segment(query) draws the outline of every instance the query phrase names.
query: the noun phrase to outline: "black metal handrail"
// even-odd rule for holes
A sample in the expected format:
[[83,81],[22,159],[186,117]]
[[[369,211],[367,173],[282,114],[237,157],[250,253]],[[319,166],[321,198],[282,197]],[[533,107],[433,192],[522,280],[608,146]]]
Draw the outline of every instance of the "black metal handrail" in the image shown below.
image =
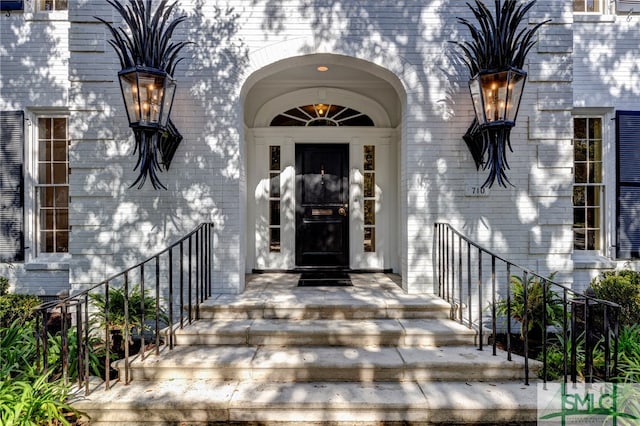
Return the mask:
[[[114,289],[120,289],[123,295],[122,312],[124,320],[122,331],[124,358],[124,384],[130,383],[130,339],[133,325],[130,310],[139,308],[138,324],[142,325],[138,332],[140,339],[139,357],[144,360],[146,350],[145,327],[152,325],[155,354],[159,354],[160,347],[166,344],[171,351],[174,346],[176,329],[200,318],[199,305],[212,295],[213,240],[212,223],[202,223],[188,234],[165,249],[127,269],[83,291],[60,300],[45,303],[36,308],[36,338],[39,367],[45,372],[53,368],[63,377],[66,383],[71,379],[77,380],[78,388],[84,387],[85,394],[89,394],[90,360],[94,354],[104,358],[104,377],[105,390],[110,388],[112,358],[110,316],[113,312],[109,299]],[[60,335],[59,365],[49,365],[49,339],[52,334]],[[137,278],[141,298],[139,307],[132,306],[129,300],[132,288],[130,282]],[[97,312],[90,296],[99,294],[104,298],[104,312]],[[95,329],[95,314],[102,315],[102,329]],[[148,296],[145,286],[148,281],[152,283],[152,294]],[[149,313],[148,298],[153,298],[154,309]],[[74,375],[70,377],[70,362],[75,362]],[[95,338],[102,339],[98,348],[95,343]],[[68,339],[75,335],[73,343]],[[160,330],[166,326],[166,333]]]
[[[497,345],[498,319],[506,321],[506,345],[507,359],[511,362],[514,346],[511,338],[513,330],[512,321],[520,322],[522,330],[525,384],[529,384],[529,359],[532,354],[528,330],[531,320],[541,325],[541,338],[542,378],[545,383],[548,379],[548,352],[550,345],[548,334],[550,328],[554,330],[564,344],[562,365],[564,382],[570,380],[574,383],[578,381],[578,345],[584,350],[584,381],[608,380],[616,375],[618,356],[618,315],[620,306],[612,302],[595,298],[593,293],[582,294],[524,267],[518,265],[488,250],[451,227],[448,223],[435,223],[433,257],[440,296],[452,304],[452,318],[478,331],[477,347],[483,351],[484,325],[489,310],[493,355],[497,355]],[[529,318],[529,280],[537,281],[541,287],[542,317]],[[515,275],[522,280],[522,310],[520,318],[514,318],[511,281]],[[561,304],[561,320],[553,324],[548,312],[552,303]],[[596,347],[602,347],[604,360],[600,370],[596,371],[593,354]],[[499,318],[497,308],[498,301],[506,305],[507,318]],[[549,294],[558,294],[557,300],[548,300]],[[483,266],[490,269],[490,275],[483,271]],[[566,350],[567,343],[571,345],[570,350]],[[503,288],[498,288],[502,282]]]

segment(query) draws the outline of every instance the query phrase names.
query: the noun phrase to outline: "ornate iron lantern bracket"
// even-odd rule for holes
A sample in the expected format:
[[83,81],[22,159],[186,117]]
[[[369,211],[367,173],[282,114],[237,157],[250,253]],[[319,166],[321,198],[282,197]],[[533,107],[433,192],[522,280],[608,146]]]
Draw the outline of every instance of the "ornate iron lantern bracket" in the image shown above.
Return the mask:
[[507,148],[511,151],[510,133],[515,124],[527,75],[523,69],[526,56],[535,43],[533,37],[539,28],[550,20],[539,23],[530,29],[519,29],[528,10],[535,4],[536,0],[526,4],[513,0],[495,0],[495,18],[486,6],[479,0],[475,0],[475,7],[467,3],[478,23],[478,27],[465,18],[458,18],[458,22],[467,27],[471,34],[473,41],[451,41],[458,46],[461,52],[460,56],[468,68],[472,77],[468,83],[476,117],[463,138],[471,153],[477,169],[489,169],[489,174],[482,187],[492,187],[496,179],[500,186],[506,187],[511,184],[505,172],[510,168],[507,161]]
[[167,0],[162,0],[155,11],[151,14],[152,0],[130,0],[124,5],[114,0],[106,0],[122,17],[129,29],[115,28],[102,18],[94,17],[107,26],[114,38],[108,41],[118,55],[122,69],[118,74],[122,95],[126,108],[129,125],[133,131],[136,142],[134,153],[139,154],[134,170],[138,170],[139,175],[131,186],[138,185],[138,189],[142,188],[148,177],[154,189],[166,188],[158,178],[157,173],[168,169],[182,137],[170,118],[177,83],[172,76],[176,65],[181,59],[176,55],[190,42],[169,42],[177,25],[187,18],[183,16],[168,20],[176,4],[167,5]]

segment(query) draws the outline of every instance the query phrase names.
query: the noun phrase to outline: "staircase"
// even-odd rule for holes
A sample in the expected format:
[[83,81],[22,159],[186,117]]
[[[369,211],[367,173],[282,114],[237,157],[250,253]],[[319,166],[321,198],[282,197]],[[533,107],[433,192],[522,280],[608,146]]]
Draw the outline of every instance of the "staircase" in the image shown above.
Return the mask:
[[[100,386],[87,397],[73,404],[91,417],[90,424],[166,424],[187,425],[223,423],[278,424],[353,424],[536,423],[536,387],[523,385],[523,360],[516,356],[510,363],[503,352],[493,357],[490,347],[481,352],[475,347],[476,332],[449,319],[450,305],[432,295],[406,295],[393,280],[398,277],[381,274],[351,274],[354,287],[296,287],[296,274],[266,274],[252,277],[243,295],[218,295],[200,306],[201,320],[176,331],[176,346],[171,352],[165,346],[159,356],[149,355],[142,361],[134,358],[131,365],[129,386],[118,383],[107,392]],[[123,363],[117,362],[116,367],[122,369]]]

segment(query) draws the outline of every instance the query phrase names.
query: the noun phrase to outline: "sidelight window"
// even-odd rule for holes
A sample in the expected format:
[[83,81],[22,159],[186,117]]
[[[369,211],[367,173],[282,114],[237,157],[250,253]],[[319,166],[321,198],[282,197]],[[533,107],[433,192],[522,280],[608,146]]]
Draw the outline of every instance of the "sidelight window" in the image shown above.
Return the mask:
[[376,204],[375,165],[375,146],[371,145],[364,145],[364,180],[363,184],[364,206],[364,252],[376,252],[376,244],[375,240],[376,234],[376,215],[375,208]]
[[269,233],[269,242],[270,252],[281,252],[281,216],[280,212],[281,204],[280,176],[281,168],[281,150],[280,146],[270,146],[269,149]]

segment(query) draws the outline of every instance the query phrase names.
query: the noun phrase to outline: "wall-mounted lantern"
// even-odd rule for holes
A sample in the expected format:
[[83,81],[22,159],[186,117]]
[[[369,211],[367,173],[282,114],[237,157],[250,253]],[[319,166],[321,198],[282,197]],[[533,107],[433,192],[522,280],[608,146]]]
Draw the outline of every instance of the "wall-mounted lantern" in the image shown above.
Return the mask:
[[461,58],[468,68],[472,77],[469,82],[469,87],[476,118],[463,137],[473,157],[477,168],[489,169],[489,175],[482,187],[491,187],[497,179],[499,186],[511,185],[505,173],[509,168],[507,160],[507,148],[511,151],[510,132],[515,125],[527,74],[523,69],[526,56],[535,43],[533,36],[541,26],[549,21],[539,23],[529,29],[520,29],[521,25],[528,10],[535,4],[536,0],[525,4],[516,0],[495,0],[495,18],[489,9],[479,0],[475,0],[475,7],[467,3],[480,26],[477,26],[465,18],[458,18],[458,22],[466,26],[471,31],[472,41],[451,41],[461,49]]
[[172,76],[176,65],[181,60],[177,53],[190,42],[170,42],[175,27],[187,18],[183,16],[170,20],[169,18],[176,3],[168,5],[166,0],[162,1],[152,14],[152,0],[130,0],[125,4],[112,0],[106,0],[122,17],[128,28],[114,28],[111,24],[100,18],[95,18],[108,27],[113,37],[109,42],[119,56],[122,70],[117,73],[129,123],[135,135],[138,160],[133,170],[139,170],[139,176],[131,186],[138,184],[139,190],[149,178],[154,189],[167,188],[158,180],[157,171],[168,170],[174,154],[182,139],[180,134],[170,118],[177,83]]
[[130,127],[146,129],[165,129],[171,112],[176,86],[175,80],[165,72],[157,69],[142,67],[135,67],[120,71],[118,75],[123,98],[127,112]]
[[514,127],[526,78],[526,72],[511,67],[505,70],[485,71],[479,73],[469,81],[469,86],[477,121],[481,126],[503,126]]

